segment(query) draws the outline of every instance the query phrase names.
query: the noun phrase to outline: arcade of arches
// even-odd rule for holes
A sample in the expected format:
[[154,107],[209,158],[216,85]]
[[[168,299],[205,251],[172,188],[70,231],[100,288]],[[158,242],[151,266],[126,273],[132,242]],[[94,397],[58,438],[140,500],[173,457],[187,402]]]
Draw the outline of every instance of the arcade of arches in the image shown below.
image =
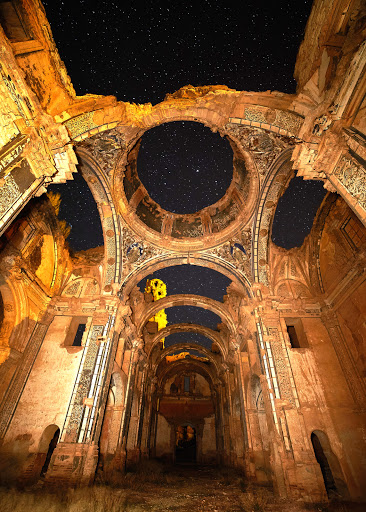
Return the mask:
[[[0,3],[15,4],[22,9],[1,9],[0,82],[0,291],[1,295],[0,366],[0,449],[18,479],[87,484],[92,482],[97,471],[114,472],[148,458],[225,465],[243,470],[249,480],[273,487],[279,496],[319,503],[332,495],[354,501],[365,499],[366,459],[365,441],[366,315],[366,117],[366,44],[361,1],[315,0],[295,69],[297,94],[241,92],[222,86],[184,87],[156,106],[118,102],[115,97],[77,96],[51,37],[51,31],[39,0]],[[166,211],[152,199],[138,176],[137,159],[140,139],[150,129],[175,120],[201,123],[229,140],[233,153],[232,182],[219,200],[195,213],[181,214]],[[71,254],[66,243],[67,227],[58,217],[56,196],[46,194],[48,185],[68,183],[76,172],[82,174],[98,206],[105,245]],[[287,250],[273,244],[271,233],[276,206],[294,174],[323,182],[326,194],[303,245]],[[206,267],[226,277],[230,283],[222,301],[195,294],[169,294],[158,300],[137,285],[158,270],[179,265]],[[220,317],[216,329],[193,323],[169,324],[159,331],[154,315],[177,306],[201,307]],[[160,341],[180,332],[180,342],[173,345]],[[207,343],[195,343],[195,335]]]

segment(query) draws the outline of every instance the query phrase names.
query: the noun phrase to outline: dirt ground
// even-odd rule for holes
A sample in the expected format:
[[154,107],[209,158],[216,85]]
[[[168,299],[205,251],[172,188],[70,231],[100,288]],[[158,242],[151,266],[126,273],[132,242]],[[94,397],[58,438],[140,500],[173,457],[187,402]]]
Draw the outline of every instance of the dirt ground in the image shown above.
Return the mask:
[[277,499],[271,490],[252,486],[237,471],[223,468],[185,466],[165,467],[155,463],[151,463],[139,470],[108,479],[103,474],[99,475],[94,486],[88,488],[72,489],[49,489],[42,480],[33,486],[25,489],[0,488],[0,512],[19,512],[23,511],[42,512],[142,512],[257,512],[267,511],[280,512],[284,511],[299,512],[313,510],[321,512],[360,512],[366,509],[361,505],[333,502],[322,504],[305,504]]

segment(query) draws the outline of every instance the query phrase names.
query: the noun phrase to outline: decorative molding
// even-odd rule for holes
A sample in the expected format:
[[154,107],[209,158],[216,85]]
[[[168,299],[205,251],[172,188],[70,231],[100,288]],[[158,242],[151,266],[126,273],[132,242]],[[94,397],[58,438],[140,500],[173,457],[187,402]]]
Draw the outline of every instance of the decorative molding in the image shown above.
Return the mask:
[[338,162],[333,172],[333,176],[335,176],[347,191],[357,202],[366,213],[366,170],[348,155],[344,155]]
[[92,378],[98,350],[98,339],[102,334],[104,330],[104,325],[93,325],[88,338],[87,345],[84,349],[85,353],[82,358],[79,369],[68,411],[62,435],[62,441],[67,442],[77,442],[77,440],[85,407],[84,400],[88,395]]
[[274,214],[274,210],[284,186],[285,185],[292,170],[291,155],[291,149],[289,148],[280,155],[273,164],[271,169],[266,178],[261,191],[258,208],[254,225],[253,248],[253,270],[254,280],[267,286],[269,285],[268,270],[268,244],[272,220]]
[[295,406],[295,399],[293,394],[291,380],[289,374],[289,367],[286,354],[285,353],[279,336],[279,332],[277,328],[268,327],[268,333],[271,338],[270,342],[276,370],[281,397],[283,399],[287,400],[291,405]]
[[243,118],[229,118],[229,123],[240,124],[244,124],[261,128],[283,135],[293,137],[298,135],[304,121],[303,117],[292,112],[262,106],[252,105],[245,106]]
[[80,115],[67,120],[64,124],[68,130],[71,139],[75,139],[82,134],[92,129],[97,127],[93,120],[94,111],[90,112],[87,112]]

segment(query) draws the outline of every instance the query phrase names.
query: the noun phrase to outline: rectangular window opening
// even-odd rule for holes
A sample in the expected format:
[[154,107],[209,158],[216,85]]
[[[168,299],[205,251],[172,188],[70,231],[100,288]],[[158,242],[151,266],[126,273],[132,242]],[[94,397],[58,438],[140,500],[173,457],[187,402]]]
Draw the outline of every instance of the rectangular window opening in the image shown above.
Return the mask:
[[296,331],[295,326],[291,325],[287,325],[287,330],[292,348],[300,348],[300,345]]
[[285,318],[286,327],[288,336],[290,341],[291,347],[295,349],[301,348],[305,348],[309,346],[307,340],[301,319],[299,318]]
[[85,331],[86,325],[85,323],[80,323],[78,326],[75,336],[73,341],[72,346],[81,346],[82,338]]
[[190,390],[190,378],[189,376],[185,376],[184,379],[184,392],[189,392]]

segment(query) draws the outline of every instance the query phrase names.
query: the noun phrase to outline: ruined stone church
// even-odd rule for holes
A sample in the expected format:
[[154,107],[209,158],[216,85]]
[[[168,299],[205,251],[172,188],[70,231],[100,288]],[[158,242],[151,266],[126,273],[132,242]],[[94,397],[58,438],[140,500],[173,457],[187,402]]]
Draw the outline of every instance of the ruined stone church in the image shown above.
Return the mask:
[[[156,105],[137,105],[119,101],[113,96],[77,96],[57,49],[40,0],[0,1],[0,448],[2,476],[10,472],[14,479],[88,485],[99,471],[114,472],[153,457],[173,462],[185,457],[200,464],[228,465],[244,472],[248,480],[273,487],[279,496],[314,502],[324,501],[332,492],[347,500],[366,500],[365,396],[366,362],[366,56],[364,3],[360,0],[315,0],[294,69],[298,93],[236,91],[225,86],[184,87]],[[165,210],[152,199],[139,178],[137,160],[140,140],[149,129],[174,121],[199,122],[229,140],[233,156],[232,182],[220,200],[194,214],[177,214]],[[71,181],[78,172],[90,188],[99,212],[104,238],[103,247],[71,254],[66,241],[67,229],[57,215],[58,201],[46,191],[49,185]],[[327,191],[303,245],[286,251],[272,241],[272,228],[278,202],[296,172],[305,180],[320,180]],[[182,264],[208,268],[231,280],[222,302],[194,294],[155,294],[165,286],[157,280],[142,290],[136,285],[159,269]],[[217,329],[190,323],[161,325],[158,313],[178,305],[205,308],[220,317]],[[211,341],[209,347],[188,341],[166,346],[161,341],[176,332],[203,335]]]

